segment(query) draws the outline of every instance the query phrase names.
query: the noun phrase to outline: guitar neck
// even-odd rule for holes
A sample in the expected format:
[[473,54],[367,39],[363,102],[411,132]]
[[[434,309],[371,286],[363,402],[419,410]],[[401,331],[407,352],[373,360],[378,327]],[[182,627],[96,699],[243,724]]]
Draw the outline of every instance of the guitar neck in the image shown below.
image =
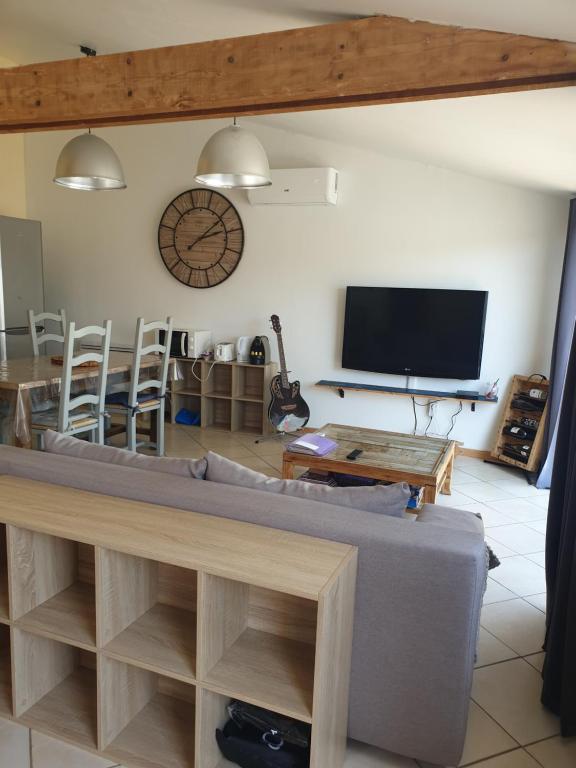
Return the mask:
[[277,332],[277,337],[279,354],[280,364],[280,375],[283,387],[288,389],[289,383],[286,364],[285,355],[282,336],[281,332]]

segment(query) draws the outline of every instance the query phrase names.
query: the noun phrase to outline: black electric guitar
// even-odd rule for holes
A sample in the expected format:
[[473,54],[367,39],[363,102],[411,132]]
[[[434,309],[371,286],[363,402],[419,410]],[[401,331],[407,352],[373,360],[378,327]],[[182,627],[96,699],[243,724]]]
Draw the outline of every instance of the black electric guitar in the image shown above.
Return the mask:
[[271,321],[272,327],[277,336],[280,362],[280,373],[273,377],[270,385],[272,398],[268,412],[269,420],[277,431],[289,433],[297,431],[306,425],[310,417],[310,410],[300,393],[300,381],[290,383],[288,379],[280,322],[278,315],[271,315]]

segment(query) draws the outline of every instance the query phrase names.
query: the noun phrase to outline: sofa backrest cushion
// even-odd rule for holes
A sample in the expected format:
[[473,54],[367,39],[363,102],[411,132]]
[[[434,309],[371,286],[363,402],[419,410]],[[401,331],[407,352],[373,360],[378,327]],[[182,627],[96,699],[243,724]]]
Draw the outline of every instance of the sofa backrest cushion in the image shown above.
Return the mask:
[[216,453],[210,452],[206,455],[207,465],[206,479],[210,481],[309,500],[359,510],[397,517],[403,517],[410,495],[409,485],[405,483],[398,483],[386,486],[382,485],[359,487],[333,487],[314,484],[301,481],[274,478],[247,468]]
[[111,446],[103,446],[53,431],[47,430],[44,437],[44,445],[46,452],[111,464],[141,469],[168,474],[199,479],[203,479],[206,473],[207,463],[205,459],[171,458],[148,456]]

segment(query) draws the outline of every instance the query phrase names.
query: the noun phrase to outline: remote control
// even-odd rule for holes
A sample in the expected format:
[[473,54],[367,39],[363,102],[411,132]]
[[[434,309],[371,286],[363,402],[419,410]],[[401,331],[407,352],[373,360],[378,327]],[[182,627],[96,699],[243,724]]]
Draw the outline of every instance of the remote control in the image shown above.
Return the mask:
[[346,457],[349,460],[354,460],[363,453],[362,449],[355,449],[349,453]]

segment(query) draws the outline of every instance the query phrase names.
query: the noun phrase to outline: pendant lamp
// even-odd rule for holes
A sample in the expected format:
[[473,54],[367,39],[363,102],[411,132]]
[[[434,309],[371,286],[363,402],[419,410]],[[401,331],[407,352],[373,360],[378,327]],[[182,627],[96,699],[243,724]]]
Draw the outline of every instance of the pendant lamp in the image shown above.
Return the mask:
[[65,145],[57,160],[54,182],[58,185],[72,189],[91,191],[119,189],[127,188],[122,167],[118,157],[110,145],[102,139],[89,132],[72,139]]
[[269,162],[264,149],[254,134],[247,130],[238,126],[235,119],[234,124],[218,131],[206,143],[199,157],[195,181],[212,187],[225,189],[262,187],[271,185]]

